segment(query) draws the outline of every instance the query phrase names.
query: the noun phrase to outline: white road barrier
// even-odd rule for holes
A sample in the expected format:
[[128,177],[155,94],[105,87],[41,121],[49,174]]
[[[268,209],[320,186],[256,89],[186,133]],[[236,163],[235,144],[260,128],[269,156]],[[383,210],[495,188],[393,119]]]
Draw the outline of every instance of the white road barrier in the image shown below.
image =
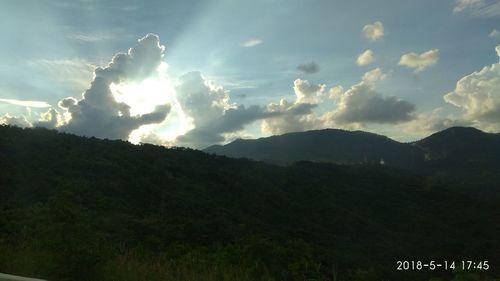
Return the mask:
[[46,281],[46,280],[31,278],[29,278],[18,276],[13,275],[5,274],[0,273],[0,281]]

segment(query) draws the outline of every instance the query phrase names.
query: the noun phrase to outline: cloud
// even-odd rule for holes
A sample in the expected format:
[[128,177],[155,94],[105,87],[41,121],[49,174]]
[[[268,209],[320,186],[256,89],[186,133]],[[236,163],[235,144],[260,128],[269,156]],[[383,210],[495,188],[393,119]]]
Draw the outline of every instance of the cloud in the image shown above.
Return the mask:
[[116,31],[114,32],[104,32],[100,31],[102,32],[84,33],[73,33],[68,35],[68,38],[74,39],[80,41],[91,43],[93,42],[107,40],[111,40],[116,38]]
[[453,9],[453,13],[459,13],[465,10],[466,9],[473,7],[478,7],[484,5],[484,0],[457,0],[454,8]]
[[[375,91],[373,82],[384,79],[385,75],[379,67],[368,72],[363,76],[363,80],[346,91],[339,85],[333,87],[326,91],[324,85],[314,85],[306,80],[297,79],[294,83],[294,88],[296,99],[292,104],[283,98],[278,104],[272,103],[267,106],[268,111],[281,113],[274,117],[263,119],[261,126],[261,132],[275,134],[333,127],[339,127],[351,129],[355,128],[360,129],[365,123],[392,124],[400,124],[414,119],[415,105],[395,97],[385,97]],[[324,101],[325,96],[335,101],[330,104],[331,108],[319,115],[313,111]]]
[[312,84],[307,80],[296,79],[294,82],[294,92],[296,96],[296,103],[318,103],[321,96],[324,94],[325,86],[321,84],[317,85]]
[[498,29],[494,29],[490,32],[489,37],[492,38],[499,38],[500,36],[500,31],[496,30]]
[[384,80],[386,78],[386,74],[384,74],[380,68],[376,68],[372,70],[367,72],[363,75],[362,80],[366,82],[372,82]]
[[[114,56],[108,66],[95,68],[92,82],[81,98],[69,97],[59,100],[58,105],[62,112],[52,108],[40,115],[40,119],[31,124],[23,117],[3,116],[1,122],[53,128],[80,135],[114,139],[135,139],[139,142],[152,142],[164,145],[177,145],[201,148],[217,143],[224,142],[242,132],[248,124],[262,120],[261,127],[262,132],[275,134],[336,126],[345,127],[359,126],[364,123],[384,123],[391,124],[403,122],[411,119],[414,108],[412,104],[393,97],[384,97],[374,91],[372,82],[384,79],[385,75],[379,67],[363,74],[363,80],[346,91],[339,85],[327,90],[325,84],[315,84],[303,79],[296,79],[293,84],[294,100],[290,102],[285,99],[264,106],[254,105],[242,105],[231,102],[229,92],[221,86],[204,78],[199,72],[191,72],[181,76],[175,89],[166,99],[141,93],[143,91],[156,89],[159,85],[145,82],[154,80],[166,70],[166,64],[162,61],[164,49],[156,35],[148,34],[126,53],[120,53]],[[150,98],[155,101],[146,103],[147,107],[139,110],[133,101]],[[173,122],[181,126],[168,127]],[[156,82],[165,82],[160,79]]]
[[0,124],[15,126],[23,128],[28,127],[32,127],[32,124],[27,120],[25,116],[21,115],[22,116],[10,116],[8,113],[3,116],[0,117]]
[[245,41],[240,44],[243,47],[253,47],[258,45],[264,42],[260,39],[250,39],[246,41]]
[[34,127],[43,127],[51,129],[55,129],[63,124],[63,121],[60,114],[54,108],[50,108],[47,112],[41,114],[40,119],[36,122],[32,123]]
[[21,100],[13,99],[4,99],[0,98],[0,102],[6,103],[14,105],[29,107],[43,108],[50,107],[50,104],[46,103],[48,102],[40,101]]
[[51,129],[54,129],[61,125],[62,121],[59,113],[55,109],[51,108],[48,111],[41,114],[39,120],[32,123],[23,115],[17,116],[10,116],[8,113],[0,117],[0,124],[3,124],[15,126],[23,128],[28,127],[43,127]]
[[379,21],[377,21],[372,24],[368,24],[364,26],[362,30],[365,37],[370,40],[375,41],[383,37],[384,33],[384,28],[383,24]]
[[410,68],[415,68],[415,72],[419,72],[424,70],[428,67],[435,64],[438,60],[439,56],[438,54],[439,50],[437,49],[433,49],[420,54],[412,52],[402,55],[400,59],[399,64]]
[[500,16],[500,2],[498,1],[493,1],[489,3],[482,6],[480,6],[475,10],[473,14],[477,16],[484,17],[496,17]]
[[415,110],[415,106],[408,102],[395,97],[384,97],[374,91],[373,86],[363,81],[352,87],[340,96],[337,108],[331,116],[337,124],[362,123],[395,124],[408,121],[415,118],[413,114]]
[[408,122],[400,125],[399,127],[407,133],[414,135],[426,135],[440,131],[451,127],[458,126],[469,126],[474,125],[470,122],[454,116],[449,116],[443,117],[442,114],[443,108],[437,108],[429,112],[426,112],[418,114],[415,119]]
[[[474,72],[462,78],[458,81],[454,90],[443,97],[445,101],[463,110],[463,119],[474,123],[479,127],[486,130],[500,130],[500,61],[490,66],[486,66],[479,71]],[[496,48],[497,55],[500,57],[500,44]]]
[[268,134],[281,134],[289,132],[302,131],[321,127],[323,122],[315,116],[313,111],[322,101],[325,94],[325,84],[311,84],[308,80],[296,79],[294,82],[294,87],[295,101],[292,103],[282,98],[279,103],[269,103],[266,108],[268,112],[274,113],[276,115],[264,119],[261,125],[261,131]]
[[488,18],[489,17],[496,17],[500,16],[500,1],[471,0],[457,0],[454,8],[453,9],[453,13],[456,14],[466,11],[469,11],[471,15],[478,17]]
[[82,99],[78,100],[71,97],[60,100],[59,105],[65,112],[67,123],[59,127],[60,130],[80,135],[114,139],[128,139],[130,133],[142,125],[159,123],[163,121],[171,110],[169,104],[158,105],[152,112],[136,116],[130,116],[130,106],[125,103],[116,101],[110,88],[111,84],[119,84],[125,82],[139,82],[152,75],[160,65],[163,55],[164,47],[160,45],[158,35],[149,34],[139,40],[136,46],[129,49],[127,53],[120,53],[114,56],[109,65],[104,68],[97,67],[94,72],[94,79],[91,83],[90,88],[83,93]]
[[310,74],[317,73],[320,69],[319,65],[314,62],[309,62],[311,63],[306,63],[298,65],[297,68],[297,69],[306,74]]
[[358,56],[357,61],[356,61],[358,65],[362,66],[370,64],[374,61],[373,51],[369,49],[367,49]]
[[282,98],[278,104],[272,103],[267,106],[267,110],[271,112],[278,113],[276,117],[264,119],[261,125],[261,131],[270,134],[281,134],[291,132],[310,130],[321,126],[321,121],[316,118],[313,114],[313,109],[317,107],[317,104],[303,103],[291,103]]
[[341,85],[337,85],[333,87],[328,91],[329,97],[331,99],[335,99],[337,98],[344,93],[344,89]]
[[190,72],[180,77],[178,86],[176,88],[177,95],[179,102],[187,116],[191,117],[194,127],[184,135],[177,137],[176,142],[181,145],[185,145],[197,148],[203,148],[209,145],[225,141],[224,134],[236,132],[244,129],[245,125],[249,124],[257,120],[274,116],[280,113],[266,111],[265,108],[254,105],[247,107],[241,105],[237,105],[230,102],[229,91],[218,85],[205,79],[199,72]]

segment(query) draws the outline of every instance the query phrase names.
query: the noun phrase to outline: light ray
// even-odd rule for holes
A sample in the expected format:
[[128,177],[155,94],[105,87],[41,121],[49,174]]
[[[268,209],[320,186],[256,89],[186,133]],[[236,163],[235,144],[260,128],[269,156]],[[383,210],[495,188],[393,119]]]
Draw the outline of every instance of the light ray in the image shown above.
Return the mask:
[[27,100],[7,99],[1,99],[0,97],[0,102],[9,103],[7,104],[22,106],[29,107],[44,108],[51,107],[49,106],[51,105],[44,101],[33,101]]

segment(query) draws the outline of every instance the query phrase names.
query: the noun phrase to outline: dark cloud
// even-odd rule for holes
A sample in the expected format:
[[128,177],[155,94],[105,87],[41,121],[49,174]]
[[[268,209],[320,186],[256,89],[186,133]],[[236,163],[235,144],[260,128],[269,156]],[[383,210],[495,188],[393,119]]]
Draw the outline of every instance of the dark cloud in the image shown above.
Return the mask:
[[273,117],[263,120],[261,127],[263,132],[274,134],[281,134],[291,132],[302,131],[320,128],[323,126],[322,121],[317,118],[314,114],[314,110],[322,101],[325,95],[325,84],[313,84],[306,80],[296,79],[294,82],[294,88],[295,100],[293,103],[281,98],[280,104],[272,103],[267,106],[267,110],[271,112],[280,113]]
[[333,115],[334,121],[339,124],[358,123],[387,123],[394,124],[409,121],[415,118],[413,114],[415,110],[415,106],[408,102],[395,97],[384,97],[374,91],[371,85],[361,82],[350,89],[341,95],[337,109]]
[[263,120],[261,127],[262,131],[273,134],[281,134],[291,132],[295,132],[308,130],[316,128],[319,126],[319,120],[313,115],[313,111],[319,104],[305,103],[290,103],[283,99],[282,99],[279,104],[269,104],[267,107],[268,111],[276,113],[276,116]]
[[197,127],[190,131],[184,135],[180,136],[176,139],[179,143],[199,148],[203,148],[213,144],[226,141],[224,134],[235,132],[243,130],[245,126],[255,121],[273,116],[279,113],[265,112],[260,106],[254,106],[246,107],[241,105],[236,108],[232,108],[227,110],[220,116],[204,126]]
[[80,135],[114,139],[127,139],[131,132],[143,125],[163,122],[170,110],[170,106],[166,104],[158,106],[150,113],[131,117],[130,108],[127,104],[116,101],[110,89],[111,84],[118,84],[122,82],[139,82],[153,74],[160,64],[163,56],[164,48],[160,43],[157,35],[149,34],[139,40],[136,46],[129,49],[127,53],[120,53],[114,56],[110,64],[104,68],[96,68],[94,72],[94,79],[91,83],[90,88],[84,92],[81,101],[73,98],[65,98],[59,102],[59,106],[65,110],[67,116],[71,117],[67,123],[58,128],[62,130]]
[[191,72],[184,75],[179,78],[179,84],[176,88],[177,96],[180,103],[186,114],[193,119],[195,128],[188,132],[184,135],[177,137],[176,141],[182,145],[187,145],[193,147],[202,148],[215,143],[223,142],[225,139],[224,134],[242,130],[247,125],[255,121],[277,115],[277,112],[269,112],[259,106],[247,106],[231,104],[229,100],[229,92],[223,88],[204,79],[199,72]]
[[314,62],[311,62],[307,63],[301,64],[297,66],[297,69],[306,74],[311,74],[319,72],[320,68],[318,64]]

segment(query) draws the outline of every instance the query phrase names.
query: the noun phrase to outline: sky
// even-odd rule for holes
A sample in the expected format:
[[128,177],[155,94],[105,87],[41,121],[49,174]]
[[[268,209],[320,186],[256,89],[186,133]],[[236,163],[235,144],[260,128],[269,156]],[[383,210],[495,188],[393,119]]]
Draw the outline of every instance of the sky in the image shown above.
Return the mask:
[[500,132],[500,0],[430,0],[410,1],[388,0],[371,1],[333,0],[170,1],[76,0],[0,0],[0,61],[0,123],[26,127],[46,127],[79,135],[161,145],[200,148],[241,138],[255,138],[284,133],[329,128],[367,131],[385,135],[400,141],[414,141],[450,126],[472,126],[490,132]]

